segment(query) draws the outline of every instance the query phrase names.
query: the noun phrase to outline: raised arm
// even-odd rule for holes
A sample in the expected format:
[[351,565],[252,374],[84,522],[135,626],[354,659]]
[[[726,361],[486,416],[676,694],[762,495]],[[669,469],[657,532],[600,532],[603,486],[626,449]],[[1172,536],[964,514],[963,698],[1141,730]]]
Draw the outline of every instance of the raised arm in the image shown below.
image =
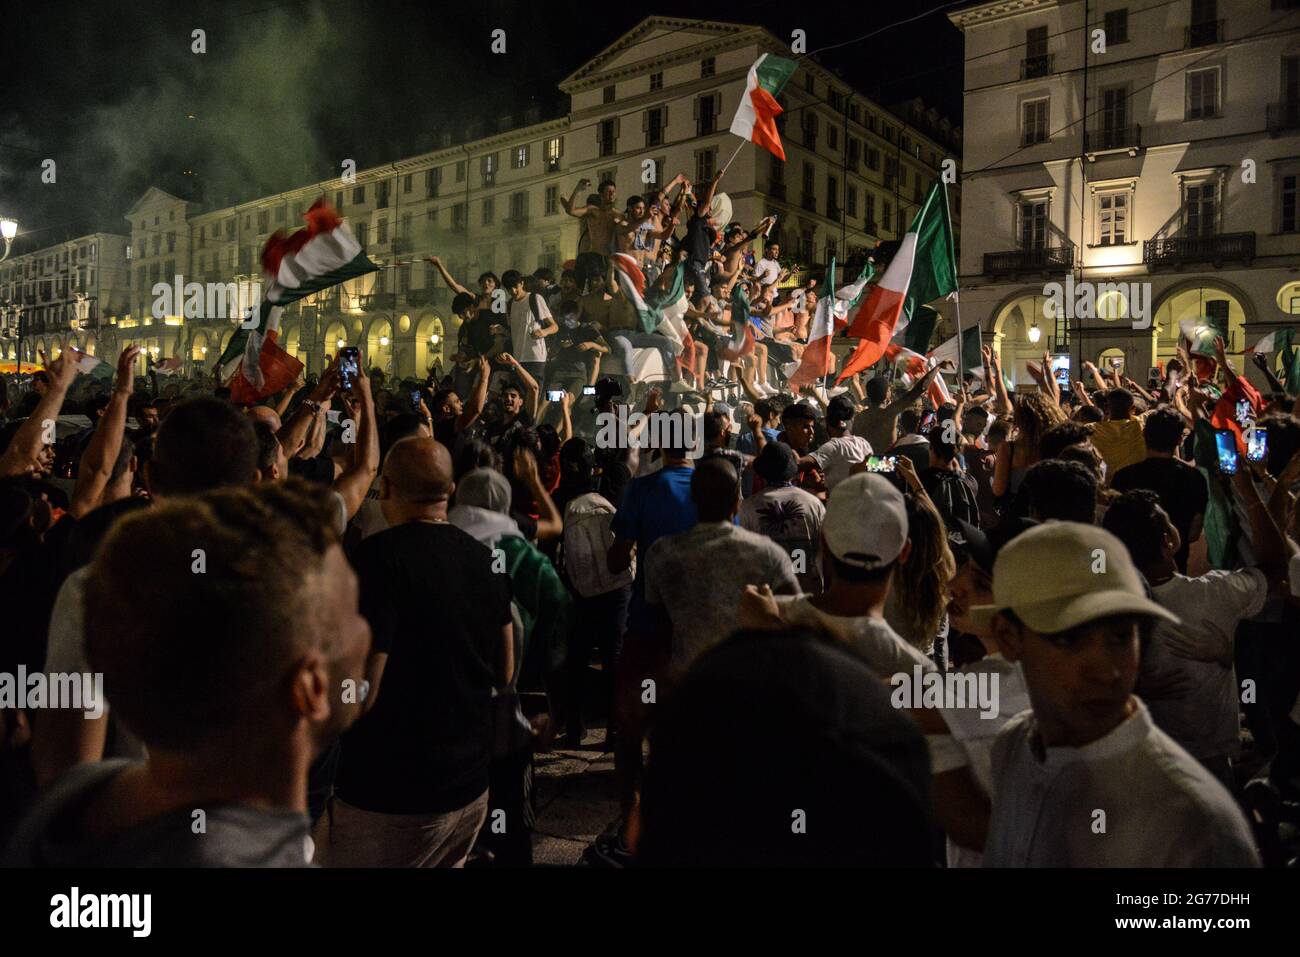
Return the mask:
[[566,214],[579,219],[588,212],[590,208],[585,202],[580,205],[575,205],[576,196],[584,189],[591,187],[591,180],[582,177],[575,186],[568,198],[561,197],[560,204]]
[[80,462],[77,480],[69,510],[73,518],[80,518],[100,505],[103,494],[111,479],[125,433],[128,403],[133,389],[133,364],[141,349],[139,345],[130,345],[120,354],[112,394]]
[[318,383],[282,426],[277,435],[287,458],[295,458],[306,444],[308,435],[317,412],[337,393],[339,383],[336,361],[331,359]]
[[450,273],[442,262],[440,256],[432,255],[425,259],[430,263],[435,266],[446,285],[455,293],[469,293],[468,289],[457,281]]
[[379,442],[375,408],[363,362],[359,362],[353,393],[357,411],[356,446],[351,462],[335,480],[334,488],[343,498],[349,519],[357,513],[379,470]]
[[35,468],[44,445],[45,423],[54,421],[60,413],[68,390],[77,373],[77,366],[81,353],[76,348],[68,347],[63,350],[58,358],[48,363],[46,369],[50,376],[49,387],[31,415],[24,421],[15,434],[8,448],[0,458],[0,478],[23,475]]

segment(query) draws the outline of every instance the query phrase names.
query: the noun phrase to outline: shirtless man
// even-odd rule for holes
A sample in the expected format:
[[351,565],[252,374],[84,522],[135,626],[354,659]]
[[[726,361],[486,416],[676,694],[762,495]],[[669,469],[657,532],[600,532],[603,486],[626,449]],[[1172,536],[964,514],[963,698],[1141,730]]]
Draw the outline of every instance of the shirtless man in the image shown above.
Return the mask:
[[585,291],[590,278],[604,276],[608,257],[615,249],[615,235],[618,228],[626,223],[615,209],[616,185],[610,180],[602,181],[598,194],[589,194],[581,206],[575,202],[579,192],[590,187],[591,181],[584,177],[578,183],[570,196],[561,200],[561,206],[567,214],[582,221],[584,229],[579,239],[578,254],[575,265],[579,286]]

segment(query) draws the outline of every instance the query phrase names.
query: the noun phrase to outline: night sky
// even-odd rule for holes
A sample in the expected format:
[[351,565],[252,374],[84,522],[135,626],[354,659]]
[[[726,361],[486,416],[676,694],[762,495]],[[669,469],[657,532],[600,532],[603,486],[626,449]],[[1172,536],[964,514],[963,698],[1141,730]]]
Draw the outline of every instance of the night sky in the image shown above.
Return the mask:
[[[535,105],[551,116],[561,107],[558,81],[650,14],[761,24],[785,39],[795,27],[807,30],[809,52],[929,11],[917,21],[818,55],[820,61],[885,104],[920,96],[960,123],[963,39],[942,11],[960,4],[922,0],[904,5],[790,2],[609,4],[563,0],[535,3],[488,0],[454,4],[421,0],[242,0],[16,3],[0,0],[0,212],[20,220],[19,252],[99,229],[127,232],[122,215],[150,184],[195,197],[207,208],[337,175],[342,158],[354,158],[359,169],[430,149],[440,129],[462,130],[476,116],[489,122]],[[508,54],[489,53],[490,32],[507,30]],[[207,53],[191,53],[191,31],[206,30]],[[56,160],[56,183],[41,183],[41,163]]]

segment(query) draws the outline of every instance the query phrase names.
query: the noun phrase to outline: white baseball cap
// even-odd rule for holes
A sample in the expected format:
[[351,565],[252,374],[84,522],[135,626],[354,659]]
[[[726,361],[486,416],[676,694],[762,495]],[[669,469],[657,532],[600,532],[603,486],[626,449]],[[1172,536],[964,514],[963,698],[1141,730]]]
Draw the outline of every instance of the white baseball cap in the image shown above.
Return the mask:
[[1044,634],[1056,634],[1097,619],[1126,614],[1149,616],[1177,624],[1180,619],[1147,597],[1143,582],[1123,542],[1104,529],[1092,525],[1060,521],[1050,521],[1019,534],[998,552],[993,571],[993,604],[970,608],[970,618],[982,627],[989,627],[996,613],[1009,608],[1027,627]]
[[878,474],[860,473],[838,483],[829,495],[823,527],[823,538],[832,555],[842,563],[866,570],[883,568],[897,559],[908,539],[908,522],[904,496],[889,480]]

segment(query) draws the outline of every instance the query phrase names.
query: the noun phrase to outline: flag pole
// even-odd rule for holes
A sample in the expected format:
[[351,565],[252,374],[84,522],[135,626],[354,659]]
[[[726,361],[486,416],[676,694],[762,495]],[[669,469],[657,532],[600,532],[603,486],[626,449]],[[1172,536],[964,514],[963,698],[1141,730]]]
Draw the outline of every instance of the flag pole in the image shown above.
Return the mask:
[[[954,291],[954,297],[956,317],[957,353],[957,382],[959,389],[964,388],[965,382],[964,378],[966,370],[964,364],[964,341],[962,333],[962,324],[960,308],[960,292],[959,267],[956,260],[951,228],[948,231],[950,246],[950,253],[955,267],[954,276],[957,287]],[[950,211],[948,205],[947,182],[943,180],[943,189],[945,208],[945,214],[950,225]]]
[[727,162],[722,168],[718,175],[720,180],[734,160],[738,157],[739,153],[743,147],[749,141],[742,139],[739,145]]

